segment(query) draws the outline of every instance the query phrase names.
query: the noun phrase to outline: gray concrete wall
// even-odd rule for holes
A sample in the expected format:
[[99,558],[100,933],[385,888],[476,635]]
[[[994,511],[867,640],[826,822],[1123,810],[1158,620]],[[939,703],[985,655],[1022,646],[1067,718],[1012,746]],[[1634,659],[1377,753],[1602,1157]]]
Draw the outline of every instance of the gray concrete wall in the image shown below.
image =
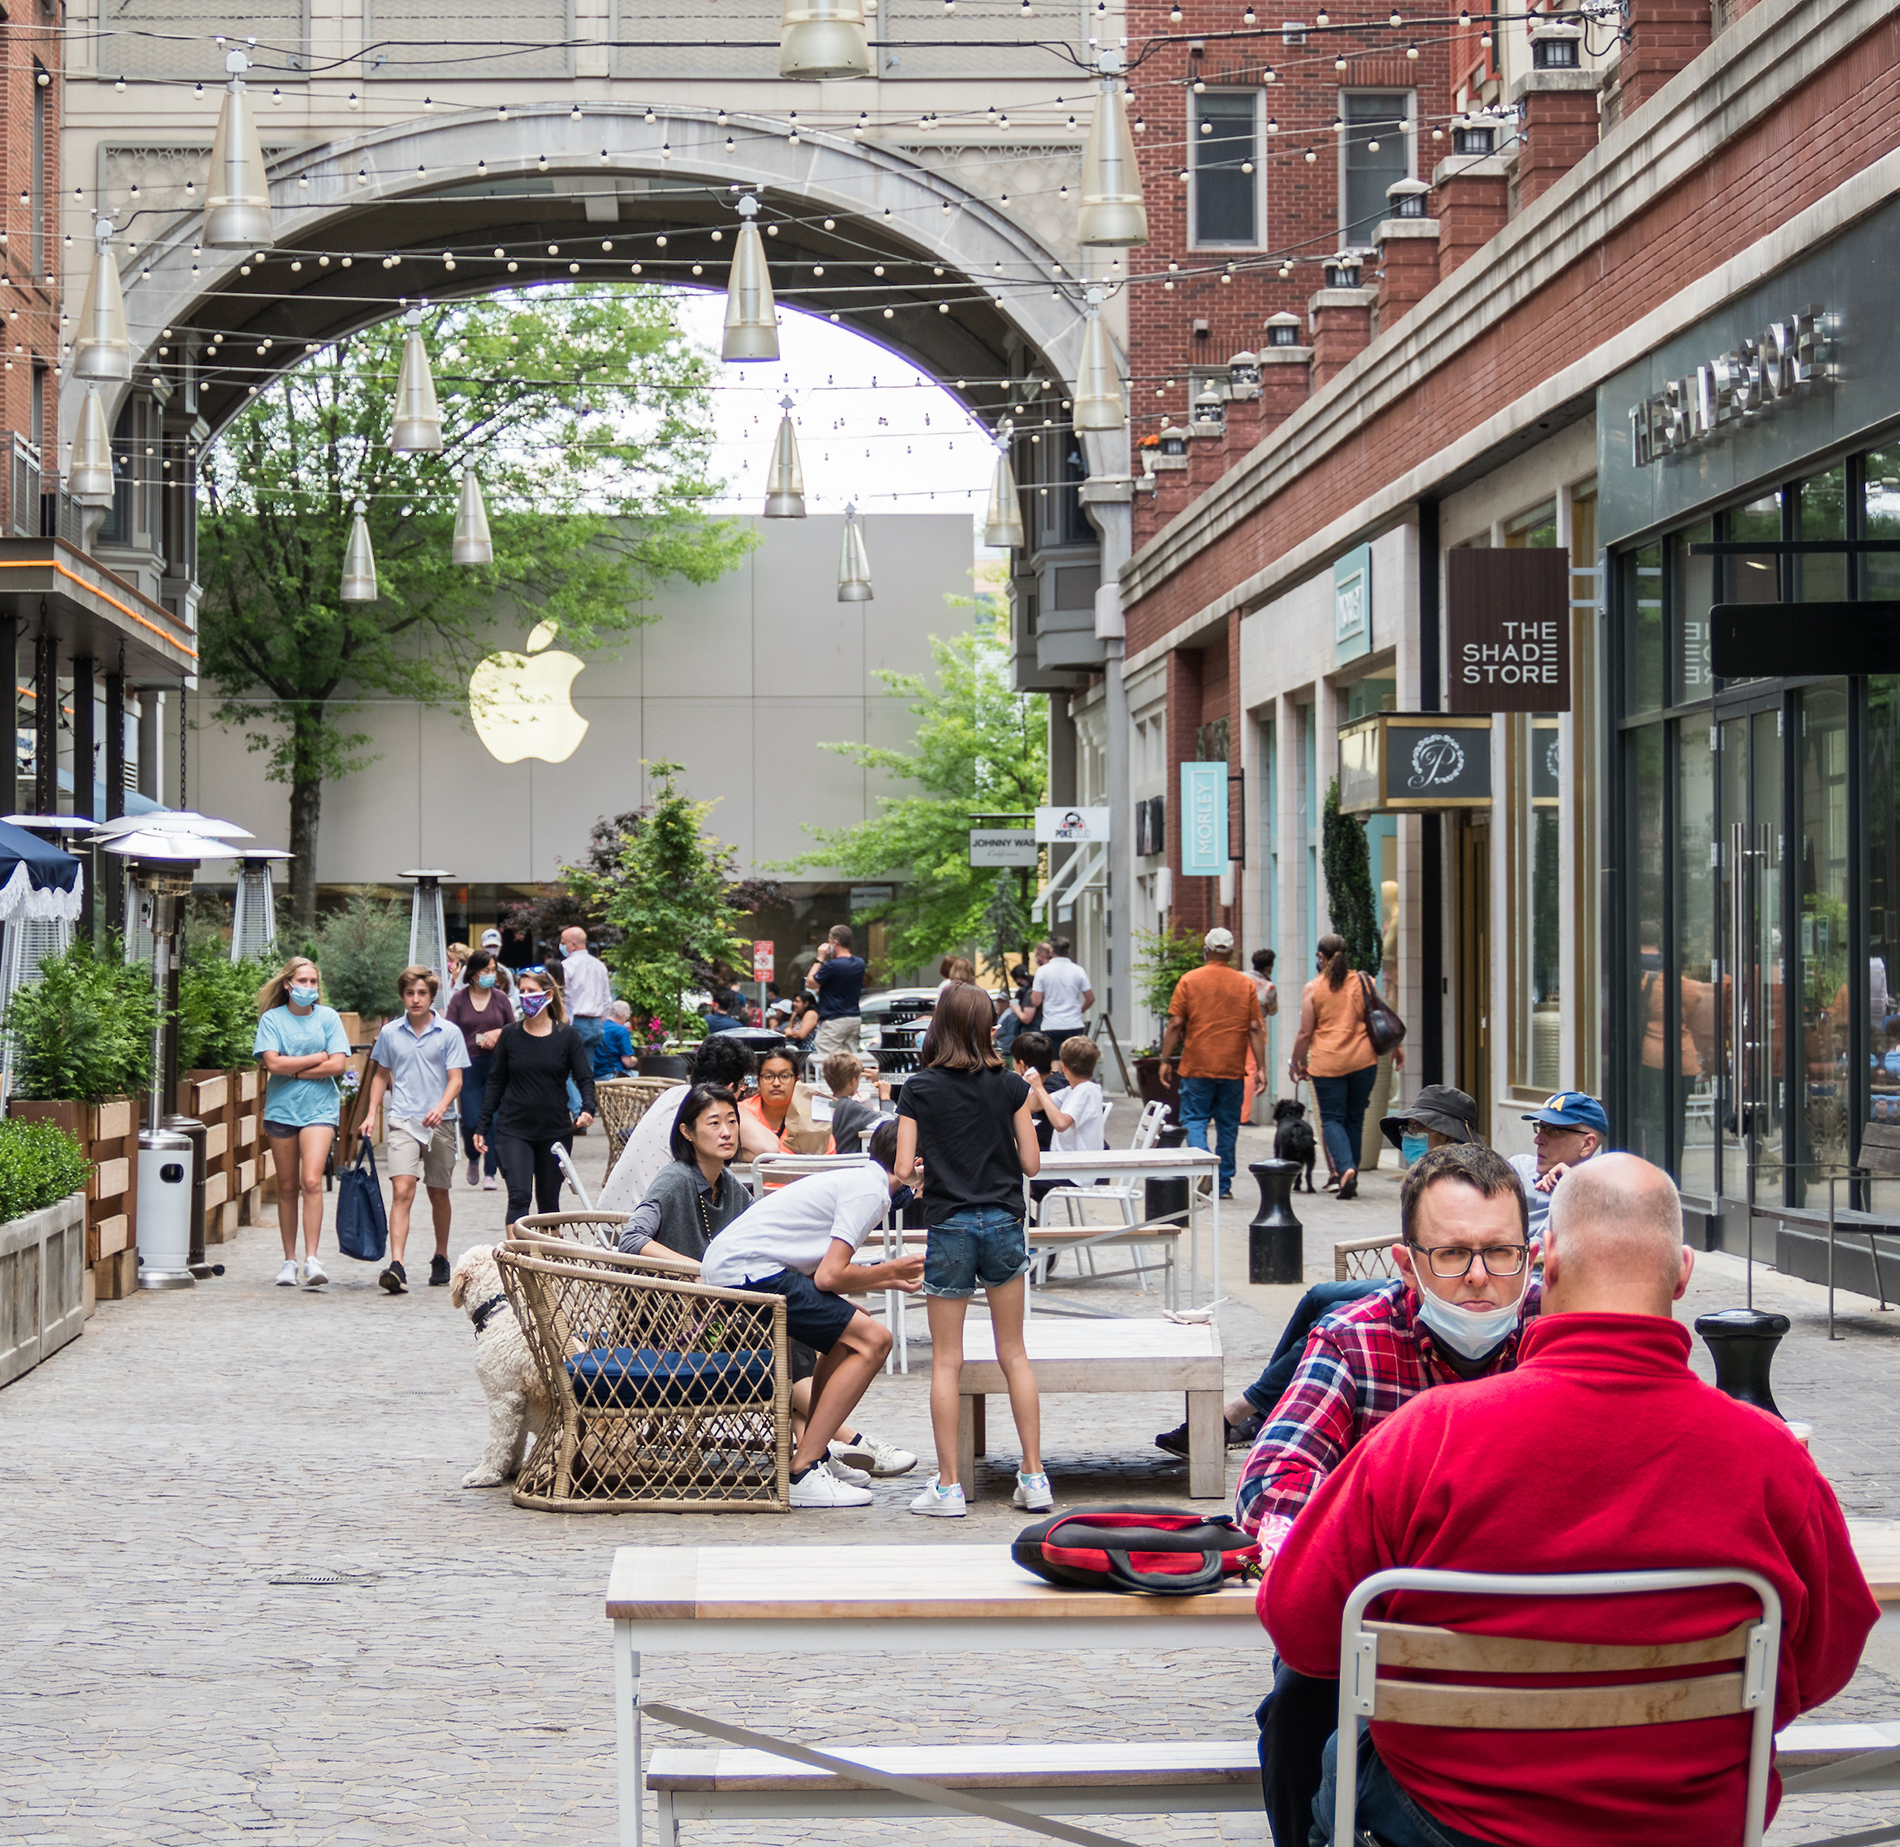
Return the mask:
[[[685,788],[697,798],[718,800],[708,825],[749,867],[797,855],[808,841],[802,825],[838,826],[871,816],[893,783],[817,746],[827,741],[907,742],[915,720],[874,676],[879,669],[930,674],[929,638],[967,627],[972,612],[947,606],[946,595],[970,595],[975,540],[968,515],[902,514],[865,519],[876,599],[866,605],[835,600],[841,517],[755,523],[761,543],[736,570],[710,586],[670,585],[655,600],[661,619],[633,634],[615,659],[594,659],[572,683],[573,703],[589,730],[566,762],[497,763],[473,732],[466,707],[430,709],[399,700],[368,704],[350,726],[371,734],[376,763],[326,789],[317,874],[323,884],[387,881],[406,867],[445,867],[461,881],[516,883],[553,878],[559,863],[579,856],[595,818],[635,807],[650,797],[642,762],[670,758],[686,765]],[[213,693],[189,696],[188,803],[251,828],[259,845],[287,845],[287,787],[262,779],[263,758],[247,751],[242,733],[217,725]],[[521,649],[526,630],[497,634],[497,648]]]

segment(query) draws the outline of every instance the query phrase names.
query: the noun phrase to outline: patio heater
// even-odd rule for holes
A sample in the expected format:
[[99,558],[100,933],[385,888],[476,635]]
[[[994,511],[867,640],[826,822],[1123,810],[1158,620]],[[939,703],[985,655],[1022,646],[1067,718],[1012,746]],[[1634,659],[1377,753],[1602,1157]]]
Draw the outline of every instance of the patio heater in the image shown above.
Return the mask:
[[233,917],[231,959],[238,963],[251,956],[266,960],[273,955],[276,938],[273,881],[273,866],[293,856],[282,849],[254,848],[233,854],[238,868]]
[[138,1286],[149,1289],[181,1289],[222,1271],[204,1259],[205,1124],[166,1108],[177,1093],[177,1036],[179,901],[188,894],[204,858],[225,856],[220,844],[230,837],[249,838],[248,830],[189,811],[160,811],[104,823],[97,832],[104,849],[127,860],[141,936],[148,937],[158,1016],[154,1031],[153,1070],[139,1142],[139,1175],[135,1232],[139,1255]]
[[[409,965],[433,969],[447,983],[447,940],[441,882],[453,876],[442,869],[414,869],[399,873],[399,877],[414,881],[408,956]],[[445,985],[437,990],[436,1011],[445,1011],[448,997]]]

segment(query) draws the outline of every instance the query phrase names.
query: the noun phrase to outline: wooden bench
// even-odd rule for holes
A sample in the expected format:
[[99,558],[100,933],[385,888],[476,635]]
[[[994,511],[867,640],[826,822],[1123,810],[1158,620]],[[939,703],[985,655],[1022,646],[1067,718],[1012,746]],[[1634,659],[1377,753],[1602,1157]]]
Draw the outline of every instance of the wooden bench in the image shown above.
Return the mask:
[[[1213,1323],[1184,1325],[1157,1319],[1074,1320],[1040,1316],[1025,1321],[1025,1343],[1041,1394],[1184,1392],[1189,1430],[1189,1494],[1193,1499],[1225,1497],[1224,1371],[1219,1331]],[[967,1498],[976,1498],[975,1458],[986,1452],[986,1396],[1008,1390],[995,1354],[992,1324],[987,1320],[965,1321],[958,1429],[959,1476]]]
[[[952,1789],[995,1794],[1011,1806],[1040,1814],[1259,1812],[1262,1797],[1256,1741],[996,1744],[869,1748],[849,1744],[819,1746],[826,1752],[898,1775],[924,1778]],[[838,1775],[752,1750],[660,1749],[652,1753],[645,1785],[656,1794],[661,1847],[680,1847],[680,1823],[942,1815],[942,1810],[888,1789],[850,1783]]]

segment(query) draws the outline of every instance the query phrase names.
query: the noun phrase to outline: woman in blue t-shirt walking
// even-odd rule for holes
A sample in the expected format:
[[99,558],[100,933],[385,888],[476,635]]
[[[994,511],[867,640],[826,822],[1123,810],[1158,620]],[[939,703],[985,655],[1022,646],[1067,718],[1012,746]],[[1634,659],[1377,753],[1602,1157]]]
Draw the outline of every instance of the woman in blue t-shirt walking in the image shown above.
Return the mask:
[[[315,964],[302,958],[289,961],[258,993],[259,1022],[253,1048],[267,1075],[263,1127],[271,1148],[278,1184],[278,1220],[285,1260],[276,1278],[277,1286],[317,1288],[329,1280],[317,1256],[323,1218],[324,1168],[339,1125],[339,1077],[348,1065],[350,1047],[337,1011],[320,1003],[320,976]],[[304,1257],[300,1266],[297,1255],[298,1201],[301,1205]]]

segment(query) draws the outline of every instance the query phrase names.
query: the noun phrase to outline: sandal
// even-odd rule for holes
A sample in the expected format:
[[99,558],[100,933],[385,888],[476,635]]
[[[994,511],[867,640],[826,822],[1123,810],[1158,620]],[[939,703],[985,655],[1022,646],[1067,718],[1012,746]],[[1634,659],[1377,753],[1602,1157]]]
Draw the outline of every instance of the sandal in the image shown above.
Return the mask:
[[1336,1197],[1343,1202],[1356,1197],[1357,1185],[1357,1169],[1349,1169],[1340,1178]]

